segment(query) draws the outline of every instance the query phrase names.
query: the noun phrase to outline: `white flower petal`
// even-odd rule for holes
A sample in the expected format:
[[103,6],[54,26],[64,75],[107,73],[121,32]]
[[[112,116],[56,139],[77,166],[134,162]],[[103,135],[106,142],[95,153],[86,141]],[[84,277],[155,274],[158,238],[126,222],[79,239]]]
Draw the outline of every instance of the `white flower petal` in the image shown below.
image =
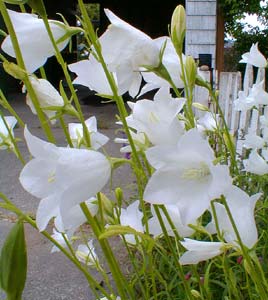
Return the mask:
[[58,213],[58,207],[60,196],[57,194],[52,194],[47,197],[42,199],[39,204],[36,215],[36,223],[38,228],[40,232],[44,231],[47,226],[47,225],[51,218],[56,216]]
[[[47,58],[54,55],[54,49],[47,32],[44,24],[43,20],[38,18],[34,14],[15,12],[17,11],[8,10],[8,12],[15,30],[20,47],[21,52],[23,57],[26,68],[29,73],[32,73],[45,64]],[[49,20],[50,25],[53,36],[56,41],[62,37],[67,33],[64,23],[52,20]],[[15,58],[15,53],[9,34],[4,40],[1,46],[2,50],[11,56]],[[69,42],[70,38],[68,38],[59,44],[58,45],[59,50],[61,51],[66,47]]]

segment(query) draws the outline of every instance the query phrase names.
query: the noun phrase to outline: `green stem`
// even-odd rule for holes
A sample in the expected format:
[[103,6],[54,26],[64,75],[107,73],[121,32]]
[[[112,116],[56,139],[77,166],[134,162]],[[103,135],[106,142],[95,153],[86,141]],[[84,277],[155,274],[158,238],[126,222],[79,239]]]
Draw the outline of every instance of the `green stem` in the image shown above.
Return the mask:
[[225,119],[223,112],[219,104],[218,98],[215,94],[215,93],[211,88],[209,91],[213,102],[215,103],[216,107],[217,110],[223,123],[223,126],[224,132],[228,141],[228,144],[226,145],[229,151],[231,160],[231,168],[233,172],[233,173],[238,174],[239,172],[239,170],[236,159],[236,151],[235,146],[231,137],[228,126]]
[[63,116],[60,116],[59,119],[60,123],[66,138],[68,145],[72,148],[74,147],[72,142],[71,138],[67,129],[67,127],[64,120]]
[[185,279],[185,277],[181,266],[178,259],[178,255],[175,251],[170,238],[167,231],[160,212],[159,208],[155,205],[154,208],[159,222],[164,235],[164,237],[167,243],[167,245],[173,256],[174,260],[178,273],[179,276],[182,281],[185,290],[186,296],[187,294],[188,299],[194,299],[189,286]]
[[81,202],[80,206],[88,221],[91,226],[94,233],[94,234],[99,242],[100,245],[109,266],[114,280],[115,280],[115,282],[122,300],[128,300],[129,298],[134,299],[133,291],[130,288],[126,280],[126,279],[122,273],[116,260],[109,244],[107,240],[99,239],[99,237],[101,233],[100,229],[97,223],[91,214],[86,204]]
[[244,258],[248,265],[250,272],[251,277],[253,280],[257,288],[262,300],[263,300],[267,299],[268,289],[266,279],[264,283],[265,287],[264,288],[262,278],[259,278],[259,276],[255,269],[255,267],[243,243],[238,230],[237,228],[231,212],[226,200],[223,196],[222,200],[226,210],[229,219],[236,236],[239,246],[242,252]]
[[[45,16],[47,15],[43,16],[43,21],[52,44],[54,49],[56,58],[58,62],[61,66],[64,73],[64,75],[74,101],[76,109],[79,115],[81,124],[82,124],[84,136],[87,143],[87,146],[90,147],[90,139],[86,124],[84,118],[82,110],[77,95],[73,86],[71,78],[66,64],[58,48],[49,24],[49,22],[47,16]],[[41,1],[44,7],[44,5],[43,0],[41,0]]]
[[105,73],[107,79],[112,90],[115,102],[116,102],[120,117],[128,139],[132,150],[132,157],[139,170],[139,174],[137,176],[141,177],[141,173],[144,178],[147,178],[142,164],[139,158],[134,142],[130,133],[126,119],[126,117],[128,114],[123,101],[122,97],[118,95],[117,87],[114,79],[112,75],[108,69],[103,57],[101,50],[101,48],[96,35],[93,27],[87,13],[86,9],[82,0],[78,0],[79,6],[83,17],[85,22],[86,30],[90,40],[92,44]]
[[182,53],[179,54],[179,59],[181,67],[181,73],[182,79],[184,83],[184,87],[185,95],[187,100],[186,102],[186,106],[185,113],[186,117],[190,124],[190,128],[194,128],[195,126],[195,121],[194,114],[192,108],[192,100],[193,96],[192,91],[189,91],[188,88],[188,84],[186,76]]

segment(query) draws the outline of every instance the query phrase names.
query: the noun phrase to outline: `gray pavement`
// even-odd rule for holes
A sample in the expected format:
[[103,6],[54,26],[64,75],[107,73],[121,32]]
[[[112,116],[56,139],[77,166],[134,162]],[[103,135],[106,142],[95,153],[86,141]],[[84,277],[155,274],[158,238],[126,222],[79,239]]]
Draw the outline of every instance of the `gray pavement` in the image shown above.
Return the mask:
[[[93,300],[95,297],[88,287],[85,279],[81,273],[60,253],[50,253],[52,245],[40,234],[28,225],[26,227],[26,234],[28,250],[28,268],[27,281],[23,296],[24,300]],[[15,203],[21,210],[32,215],[35,215],[39,200],[33,197],[23,190],[18,180],[19,174],[22,168],[21,164],[12,153],[5,151],[0,151],[0,191]],[[119,127],[114,124],[117,111],[115,104],[99,105],[81,105],[86,119],[94,114],[97,118],[100,131],[110,137],[110,141],[105,148],[110,155],[120,157],[119,148],[120,146],[113,143],[115,132]],[[10,102],[24,122],[26,123],[33,134],[40,137],[44,137],[37,118],[33,115],[28,107],[22,94],[9,95]],[[113,199],[113,189],[118,186],[124,186],[126,191],[124,196],[131,197],[133,193],[133,178],[130,170],[127,165],[116,170],[112,182],[112,186],[109,184],[103,191]],[[9,212],[0,209],[0,247],[4,239],[16,218]],[[58,145],[62,146],[66,144],[61,128],[56,124],[53,129]],[[23,142],[19,142],[19,147],[25,159],[29,159],[27,148]],[[113,245],[120,257],[120,243],[117,241],[112,241]],[[22,137],[22,128],[15,128],[14,132],[16,137]],[[77,122],[74,118],[67,116],[67,122]],[[100,281],[100,275],[93,271],[95,277]],[[3,295],[0,294],[0,300],[5,299]]]

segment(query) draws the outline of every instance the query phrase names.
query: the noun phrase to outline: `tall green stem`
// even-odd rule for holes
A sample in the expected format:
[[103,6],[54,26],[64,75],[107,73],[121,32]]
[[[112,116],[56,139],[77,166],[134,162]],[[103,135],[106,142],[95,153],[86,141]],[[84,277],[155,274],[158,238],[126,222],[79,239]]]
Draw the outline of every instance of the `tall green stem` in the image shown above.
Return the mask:
[[99,239],[99,237],[101,233],[101,231],[97,223],[91,214],[86,204],[81,202],[80,206],[88,221],[91,226],[94,233],[94,234],[98,240],[106,259],[109,266],[117,287],[122,300],[128,300],[129,298],[134,299],[133,291],[130,288],[126,280],[126,279],[122,273],[116,260],[109,244],[107,240],[103,239]]

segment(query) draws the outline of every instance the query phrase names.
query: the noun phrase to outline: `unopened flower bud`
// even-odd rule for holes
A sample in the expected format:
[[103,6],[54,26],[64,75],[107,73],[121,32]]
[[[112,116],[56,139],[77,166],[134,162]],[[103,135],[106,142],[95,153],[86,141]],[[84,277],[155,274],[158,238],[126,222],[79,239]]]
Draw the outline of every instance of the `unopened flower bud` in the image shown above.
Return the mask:
[[183,43],[185,35],[186,29],[186,21],[185,10],[183,6],[182,5],[178,5],[175,9],[172,16],[171,23],[171,39],[177,52],[180,55],[182,53],[183,47]]
[[121,188],[119,187],[118,186],[115,190],[115,195],[118,203],[121,207],[121,205],[123,201],[123,192]]
[[197,73],[197,66],[195,61],[192,56],[188,56],[186,57],[185,66],[186,75],[188,86],[191,88],[189,89],[193,89],[193,88],[195,84]]
[[114,214],[113,213],[114,206],[111,200],[109,199],[108,198],[105,194],[101,193],[100,192],[100,197],[101,203],[104,213],[110,216]]
[[20,80],[24,80],[27,75],[26,71],[21,68],[16,64],[11,62],[11,63],[6,61],[4,62],[3,63],[3,67],[6,73],[7,73],[13,77]]
[[191,291],[191,295],[192,294],[194,298],[199,299],[201,299],[201,294],[196,290],[192,289]]

